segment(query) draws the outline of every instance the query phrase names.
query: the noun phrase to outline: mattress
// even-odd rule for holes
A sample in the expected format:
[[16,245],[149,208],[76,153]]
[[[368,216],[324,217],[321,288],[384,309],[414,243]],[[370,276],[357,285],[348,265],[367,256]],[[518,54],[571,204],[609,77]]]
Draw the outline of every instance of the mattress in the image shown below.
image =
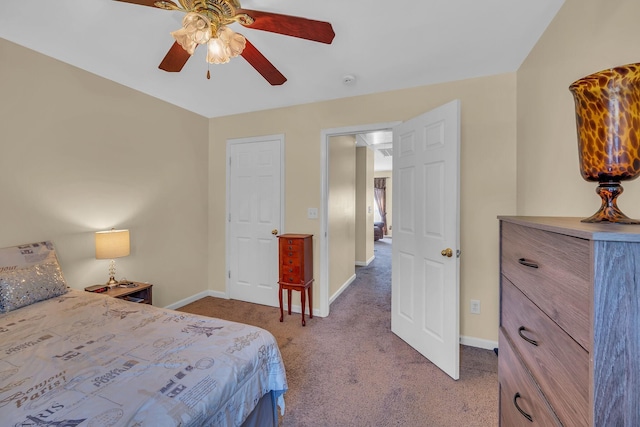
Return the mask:
[[283,395],[287,388],[285,369],[276,341],[269,332],[253,326],[159,308],[77,290],[71,290],[65,294],[0,314],[0,419],[4,425],[113,426],[240,426],[264,394],[272,392],[282,413],[284,409]]

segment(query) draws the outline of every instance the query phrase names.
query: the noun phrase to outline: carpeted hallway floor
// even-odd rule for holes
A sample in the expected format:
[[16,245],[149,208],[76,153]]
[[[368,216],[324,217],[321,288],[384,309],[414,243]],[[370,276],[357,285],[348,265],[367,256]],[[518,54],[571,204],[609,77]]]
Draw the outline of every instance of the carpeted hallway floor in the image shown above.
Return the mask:
[[[279,309],[236,301],[207,297],[182,307],[181,311],[222,318],[259,326],[271,332],[278,341],[287,371],[289,390],[285,395],[286,413],[280,425],[293,427],[330,426],[425,426],[446,427],[451,426],[488,427],[498,425],[498,399],[497,358],[493,351],[461,346],[460,380],[454,381],[390,331],[391,274],[390,267],[391,249],[390,240],[384,239],[375,243],[375,259],[368,267],[356,267],[356,279],[331,306],[329,317],[308,319],[306,328],[301,326],[299,313],[285,316],[284,323],[279,323]],[[294,301],[300,294],[294,293]]]

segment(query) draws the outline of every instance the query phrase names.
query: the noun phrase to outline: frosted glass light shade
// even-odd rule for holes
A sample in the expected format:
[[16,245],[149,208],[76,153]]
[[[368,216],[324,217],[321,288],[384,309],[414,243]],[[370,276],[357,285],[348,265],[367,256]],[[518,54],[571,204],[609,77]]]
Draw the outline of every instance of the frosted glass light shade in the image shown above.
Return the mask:
[[211,22],[203,15],[191,12],[186,14],[183,20],[183,27],[171,33],[175,40],[191,55],[195,52],[196,47],[200,44],[205,44],[211,39]]
[[212,38],[208,43],[207,48],[208,46],[206,61],[212,64],[221,64],[228,63],[230,59],[230,56],[227,48],[223,42],[220,38]]
[[95,253],[96,259],[111,259],[128,256],[130,253],[130,239],[129,230],[112,230],[108,231],[95,232]]

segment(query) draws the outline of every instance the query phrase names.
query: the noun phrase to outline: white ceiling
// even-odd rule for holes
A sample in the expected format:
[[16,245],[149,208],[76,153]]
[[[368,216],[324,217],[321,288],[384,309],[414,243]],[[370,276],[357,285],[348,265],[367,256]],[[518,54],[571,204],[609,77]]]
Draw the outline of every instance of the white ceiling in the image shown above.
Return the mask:
[[[241,56],[224,65],[210,65],[211,80],[206,79],[207,65],[204,59],[205,49],[199,48],[180,73],[168,73],[158,69],[158,65],[173,42],[170,32],[181,27],[182,13],[108,0],[49,0],[45,1],[1,0],[0,5],[0,37],[209,118],[274,108],[516,71],[562,5],[563,0],[289,0],[242,0],[243,8],[280,13],[331,22],[336,34],[333,44],[327,45],[246,28],[234,24],[232,28],[246,36],[289,80],[282,86],[271,87]],[[345,85],[342,81],[346,75],[356,76],[355,85]]]
[[356,147],[366,147],[374,152],[374,171],[392,171],[392,150],[393,134],[391,129],[372,132],[356,134]]

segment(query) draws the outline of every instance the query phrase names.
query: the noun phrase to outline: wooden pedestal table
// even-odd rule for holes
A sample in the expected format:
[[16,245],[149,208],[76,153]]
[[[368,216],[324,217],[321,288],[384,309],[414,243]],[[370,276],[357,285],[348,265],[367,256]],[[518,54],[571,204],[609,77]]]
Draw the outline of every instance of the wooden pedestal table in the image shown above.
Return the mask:
[[305,315],[306,300],[308,296],[309,306],[309,318],[313,318],[312,308],[313,280],[312,280],[305,284],[293,284],[280,282],[279,285],[280,320],[280,322],[283,322],[283,316],[284,312],[283,307],[283,291],[287,289],[288,314],[291,315],[291,306],[292,290],[301,292],[301,298],[302,326],[306,326]]
[[279,236],[279,290],[280,322],[283,322],[283,299],[282,294],[284,290],[287,290],[288,300],[288,313],[291,314],[291,299],[292,291],[300,291],[301,295],[302,326],[306,326],[305,317],[305,312],[307,296],[309,301],[309,317],[313,318],[312,312],[313,308],[312,300],[313,288],[313,266],[312,243],[312,235],[308,234],[284,234]]

